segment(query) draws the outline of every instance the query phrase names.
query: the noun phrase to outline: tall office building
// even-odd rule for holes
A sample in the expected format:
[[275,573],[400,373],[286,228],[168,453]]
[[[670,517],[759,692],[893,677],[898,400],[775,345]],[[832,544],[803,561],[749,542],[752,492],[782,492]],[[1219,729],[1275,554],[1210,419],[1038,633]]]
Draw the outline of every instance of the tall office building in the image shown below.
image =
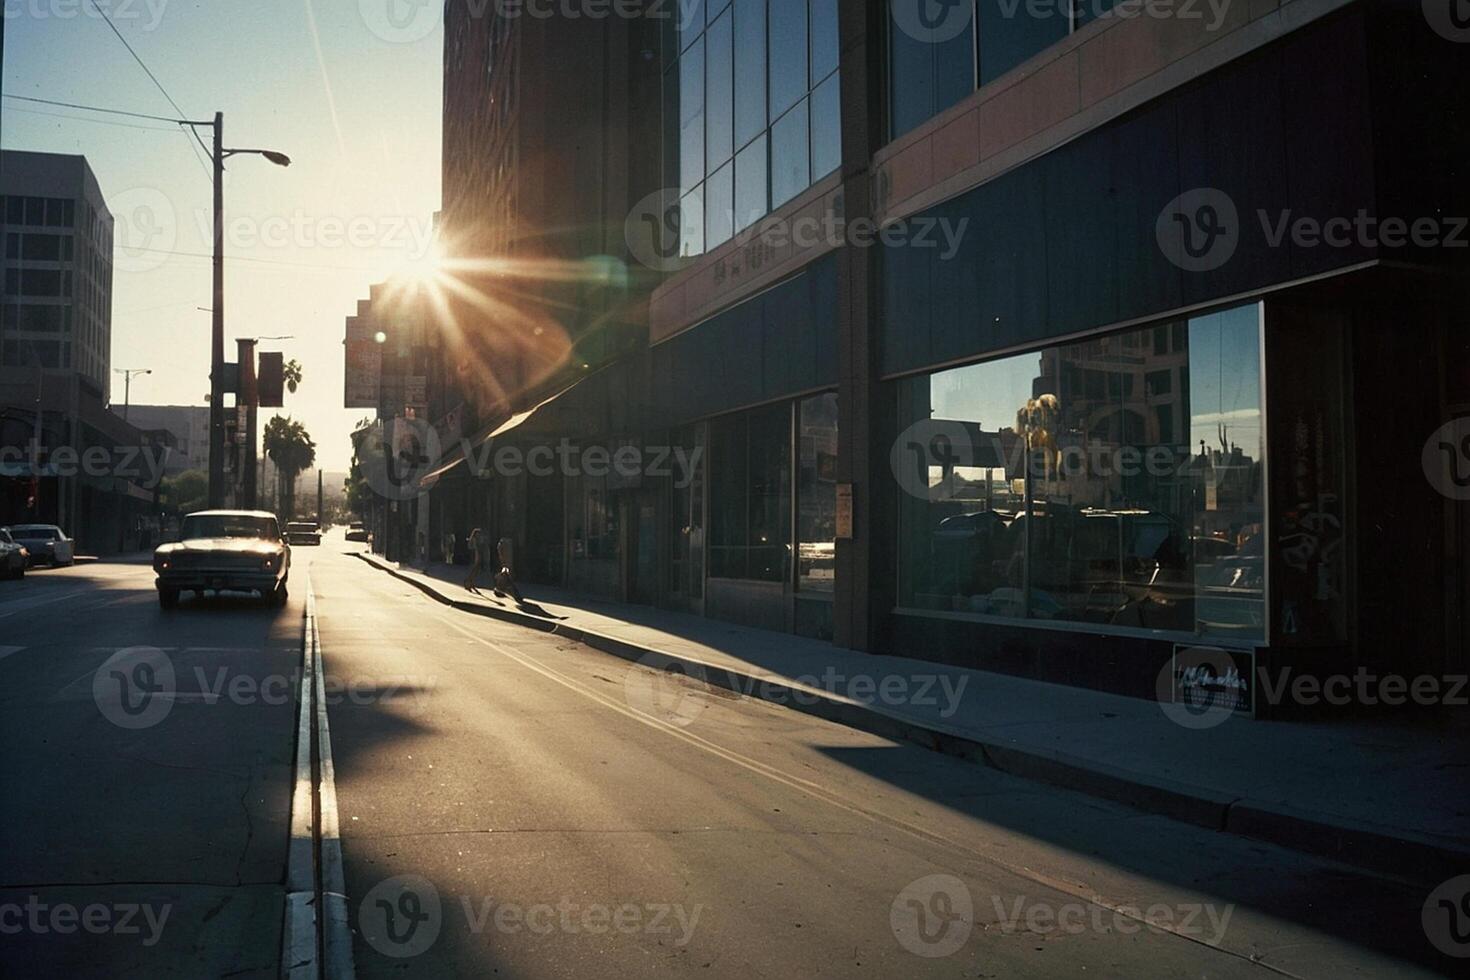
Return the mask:
[[0,208],[4,231],[4,276],[0,296],[0,365],[74,371],[105,400],[110,389],[113,219],[85,157],[6,149],[0,156]]

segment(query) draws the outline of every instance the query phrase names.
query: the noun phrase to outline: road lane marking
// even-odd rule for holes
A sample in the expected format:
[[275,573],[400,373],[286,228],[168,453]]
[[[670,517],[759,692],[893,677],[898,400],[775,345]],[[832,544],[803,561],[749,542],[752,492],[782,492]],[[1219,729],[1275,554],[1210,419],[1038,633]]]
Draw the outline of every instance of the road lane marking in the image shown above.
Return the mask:
[[[818,784],[722,746],[624,704],[587,685],[471,631],[436,611],[429,614],[454,630],[538,674],[643,725],[662,732],[752,772],[866,820],[904,832],[932,846],[963,851],[977,861],[996,867],[1018,878],[1046,887],[1184,940],[1248,962],[1282,976],[1298,976],[1240,952],[1215,945],[1174,928],[1172,923],[1149,921],[1132,903],[1109,899],[1082,883],[1060,878],[975,849],[972,845],[894,817],[848,802]],[[643,669],[633,663],[628,669]]]
[[340,837],[340,827],[325,692],[324,671],[314,592],[308,569],[302,633],[302,664],[287,879],[287,896],[281,958],[282,975],[290,980],[350,980],[355,976]]

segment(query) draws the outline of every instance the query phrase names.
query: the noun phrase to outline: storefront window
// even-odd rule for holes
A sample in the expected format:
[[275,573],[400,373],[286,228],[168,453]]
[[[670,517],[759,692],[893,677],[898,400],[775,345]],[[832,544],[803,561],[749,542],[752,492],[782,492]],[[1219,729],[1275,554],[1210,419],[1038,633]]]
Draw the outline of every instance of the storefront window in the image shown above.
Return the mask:
[[1250,305],[1169,325],[1118,334],[906,381],[900,387],[905,436],[894,458],[914,471],[901,504],[901,603],[914,608],[1244,638],[1264,638],[1264,528],[1262,404],[1258,306]]
[[835,583],[836,479],[838,424],[837,393],[828,393],[804,400],[799,406],[798,437],[798,591],[831,594]]
[[620,539],[617,503],[612,494],[607,476],[591,477],[584,474],[568,480],[569,500],[580,502],[570,514],[573,520],[571,537],[572,559],[617,559],[620,554]]
[[709,424],[710,534],[709,560],[711,577],[773,582],[789,581],[791,536],[791,405],[787,403],[714,420]]
[[695,256],[726,242],[731,235],[795,197],[839,166],[841,143],[837,0],[707,0],[682,14],[679,30],[670,32],[665,50],[671,54],[664,78],[664,184],[678,188],[684,200],[680,219],[698,226],[683,229],[681,254]]

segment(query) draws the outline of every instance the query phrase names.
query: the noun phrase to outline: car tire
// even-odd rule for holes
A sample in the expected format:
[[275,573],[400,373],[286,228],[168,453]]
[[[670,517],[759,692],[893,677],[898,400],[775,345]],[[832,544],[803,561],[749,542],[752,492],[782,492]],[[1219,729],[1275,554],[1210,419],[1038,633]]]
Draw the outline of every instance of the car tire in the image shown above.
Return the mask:
[[179,590],[167,589],[159,589],[158,594],[159,604],[162,609],[173,609],[177,607],[179,603],[180,594]]

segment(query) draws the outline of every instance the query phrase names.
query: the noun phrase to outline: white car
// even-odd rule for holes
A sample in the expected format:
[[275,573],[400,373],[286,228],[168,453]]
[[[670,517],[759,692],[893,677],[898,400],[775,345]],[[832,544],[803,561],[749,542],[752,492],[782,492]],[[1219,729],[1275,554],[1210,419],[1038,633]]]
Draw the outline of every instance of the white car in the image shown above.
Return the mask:
[[6,578],[13,579],[23,578],[29,561],[29,555],[27,549],[14,541],[8,529],[0,528],[0,575]]
[[14,525],[9,528],[12,538],[29,552],[29,565],[35,565],[44,563],[53,566],[71,566],[75,561],[74,543],[59,526],[34,524],[30,525]]

